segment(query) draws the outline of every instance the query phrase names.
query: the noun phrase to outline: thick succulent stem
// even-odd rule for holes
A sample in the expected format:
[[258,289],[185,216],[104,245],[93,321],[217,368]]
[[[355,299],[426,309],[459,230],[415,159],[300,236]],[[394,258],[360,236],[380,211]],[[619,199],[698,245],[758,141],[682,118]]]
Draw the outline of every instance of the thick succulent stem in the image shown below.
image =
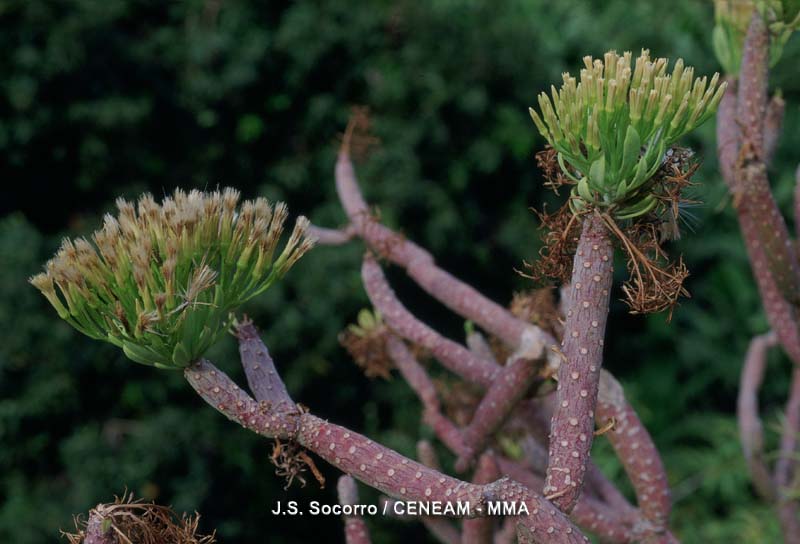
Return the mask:
[[[594,466],[590,464],[588,475],[601,493],[601,500],[591,498],[583,493],[570,518],[583,529],[593,531],[605,541],[619,543],[631,542],[633,532],[630,528],[641,516]],[[464,441],[461,430],[440,413],[438,400],[434,386],[427,374],[402,341],[390,335],[387,339],[387,350],[395,365],[423,403],[426,422],[433,427],[438,437],[456,454],[464,455]],[[502,474],[520,482],[532,489],[543,488],[543,478],[516,462],[497,456],[495,458]],[[418,444],[418,457],[425,465],[438,470],[438,464],[430,443],[422,442]],[[545,472],[547,451],[542,448],[542,463],[536,463],[538,470]],[[440,420],[445,424],[439,425],[431,422],[431,414],[436,414],[436,420]],[[529,440],[535,440],[529,436]]]
[[797,489],[800,484],[800,472],[798,468],[798,441],[800,437],[800,367],[794,370],[784,417],[779,457],[775,469],[775,482],[778,488],[779,500],[778,510],[786,544],[796,544],[800,542],[800,520],[798,516],[798,500],[796,494]]
[[742,143],[750,147],[749,151],[757,160],[764,160],[764,124],[768,100],[767,88],[768,82],[769,52],[769,32],[765,23],[757,11],[754,11],[743,46],[741,67],[739,76],[739,80],[736,112],[741,132]]
[[[515,355],[535,359],[545,353],[551,366],[557,368],[561,357],[549,348],[556,344],[552,336],[512,315],[509,311],[486,298],[448,273],[438,268],[428,252],[377,222],[371,214],[359,190],[345,143],[340,152],[336,170],[337,191],[353,228],[369,247],[391,262],[400,265],[426,291],[455,312],[472,321],[516,350]],[[399,303],[380,272],[380,268],[375,263],[376,274],[371,277],[379,280],[366,287],[374,306],[384,314],[395,314],[386,320],[391,329],[409,340],[439,353],[434,353],[447,367],[467,380],[488,389],[496,379],[496,373],[490,380],[486,372],[470,372],[464,375],[464,361],[481,359],[495,368],[495,374],[499,367],[478,348],[468,350],[469,355],[464,356],[463,346],[445,339],[420,322]],[[442,415],[440,410],[425,410],[425,419],[456,454],[464,448],[460,430]],[[586,435],[588,443],[591,439],[592,427]],[[627,514],[637,512],[628,505]],[[428,404],[422,396],[423,404]]]
[[779,289],[771,272],[765,249],[761,243],[757,231],[757,211],[748,207],[738,209],[740,225],[754,276],[756,281],[767,318],[772,329],[776,334],[785,352],[794,363],[800,365],[800,334],[798,327],[797,311],[794,305],[790,304]]
[[795,230],[796,237],[800,237],[800,163],[796,169],[795,176],[794,203],[794,208]]
[[495,355],[492,351],[488,341],[480,332],[474,331],[467,335],[466,344],[470,351],[478,357],[487,360],[497,362]]
[[[344,516],[344,536],[346,544],[370,544],[372,541],[369,536],[369,529],[361,516],[349,516]],[[336,489],[339,496],[339,503],[343,506],[354,506],[358,504],[358,489],[356,486],[356,481],[349,476],[339,476],[339,481],[336,485]]]
[[[634,537],[632,526],[638,516],[629,516],[626,512],[612,508],[595,498],[583,493],[570,514],[570,519],[583,529],[591,532],[598,536],[603,542],[618,544],[625,544],[633,541]],[[498,455],[497,462],[502,473],[530,488],[541,488],[543,484],[542,478],[519,463]]]
[[351,240],[357,235],[352,225],[348,225],[341,229],[334,229],[316,226],[317,225],[308,225],[307,235],[315,240],[318,245],[333,246],[340,246],[345,244]]
[[741,179],[736,175],[741,143],[740,127],[736,116],[737,86],[733,80],[728,87],[718,110],[717,125],[718,156],[721,171],[734,200],[742,234],[748,254],[754,276],[770,326],[777,336],[785,352],[796,364],[800,364],[800,334],[798,330],[796,310],[783,296],[771,272],[766,252],[761,240],[758,208],[748,204],[740,205],[743,198],[740,187]]
[[569,291],[569,300],[562,344],[563,359],[558,370],[557,403],[551,421],[548,468],[544,491],[562,511],[569,513],[577,502],[583,483],[594,431],[594,414],[597,397],[605,331],[613,272],[613,249],[606,224],[598,214],[592,213],[585,217],[581,235],[575,255]]
[[517,318],[507,310],[437,266],[429,252],[377,222],[371,215],[368,207],[361,194],[346,145],[342,145],[336,167],[336,184],[338,195],[349,220],[360,237],[377,253],[391,262],[404,268],[411,278],[423,289],[450,309],[467,319],[472,320],[485,330],[501,339],[510,346],[515,348],[523,344],[539,344],[543,351],[554,343],[552,337],[537,327]]
[[474,414],[473,418],[463,432],[463,439],[466,449],[466,454],[460,456],[456,464],[456,471],[465,471],[472,462],[475,456],[481,453],[489,440],[508,418],[538,376],[541,365],[525,358],[519,358],[512,361],[499,372],[495,380],[482,399]]
[[[506,367],[499,367],[494,361],[479,358],[471,351],[459,344],[443,337],[413,316],[397,299],[375,259],[367,253],[362,268],[362,278],[372,304],[381,314],[392,329],[412,341],[428,349],[447,367],[468,381],[487,387],[487,392],[475,413],[473,420],[464,432],[462,444],[458,444],[451,438],[440,435],[450,445],[455,447],[460,456],[457,466],[458,471],[466,470],[475,455],[479,454],[490,436],[502,425],[538,375],[538,364],[525,358],[518,358]],[[426,410],[426,418],[433,427],[436,422],[443,431],[447,431],[445,422],[438,418],[438,410]],[[419,380],[413,372],[408,377],[416,391]],[[394,342],[389,342],[388,349],[403,358]],[[429,401],[430,394],[426,393],[426,397],[422,397],[426,407],[432,406]],[[411,368],[402,359],[400,368]]]
[[[346,544],[371,544],[370,534],[365,522],[361,516],[355,515],[345,515],[344,518]],[[347,505],[354,506],[359,504],[357,486],[355,481],[351,476],[344,475],[339,478],[337,488],[339,503],[343,506]]]
[[[533,399],[526,402],[526,409],[520,412],[521,422],[530,434],[525,439],[522,444],[527,466],[533,471],[542,473],[546,472],[548,452],[539,442],[546,442],[549,431],[549,425],[553,411],[550,407],[549,399]],[[603,474],[591,459],[587,466],[583,496],[588,492],[593,494],[612,508],[621,519],[637,520],[641,518],[641,514]],[[598,395],[598,399],[604,398],[609,395],[603,389],[609,385],[609,380],[604,380],[603,376],[610,373],[602,369]],[[623,396],[622,402],[627,403]]]
[[763,247],[770,271],[780,292],[787,301],[796,306],[800,301],[800,266],[797,259],[797,253],[789,236],[788,229],[770,190],[765,161],[765,121],[767,110],[767,91],[769,56],[769,33],[765,23],[756,12],[749,27],[744,46],[738,89],[736,114],[741,134],[741,145],[735,171],[737,186],[741,191],[741,198],[738,203],[739,207],[745,206],[751,208],[759,240]]
[[462,345],[443,337],[437,332],[417,319],[402,305],[389,285],[379,265],[371,254],[365,254],[362,266],[362,279],[368,295],[375,309],[379,311],[390,328],[405,338],[429,350],[447,368],[470,382],[479,384],[486,388],[490,387],[500,369],[494,362],[478,358]]
[[[769,53],[769,31],[756,10],[751,21],[744,44],[741,70],[736,98],[726,97],[720,107],[718,122],[718,151],[722,173],[733,194],[744,240],[769,322],[782,347],[796,365],[800,365],[800,337],[797,312],[800,307],[800,267],[795,246],[770,190],[766,167],[774,152],[782,114],[782,105],[779,97],[767,105]],[[763,356],[754,353],[752,344],[742,377],[742,396],[739,407],[744,449],[757,488],[761,494],[772,496],[770,480],[766,467],[759,459],[760,437],[756,393],[763,371]],[[778,487],[779,513],[786,542],[800,542],[796,501],[786,500],[781,496],[782,486],[780,482],[788,479],[793,467],[800,416],[800,393],[793,382],[781,444],[781,454],[772,479]],[[800,217],[800,189],[796,189],[795,214]],[[793,410],[797,415],[793,425],[789,418]],[[795,370],[795,383],[800,380]]]
[[[439,516],[423,516],[419,519],[429,532],[438,540],[444,544],[461,544],[462,538],[461,533],[450,520],[444,518]],[[422,440],[417,443],[417,458],[424,464],[432,469],[441,471],[441,466],[432,444],[428,441]]]
[[425,370],[401,340],[392,334],[388,334],[386,341],[387,352],[398,370],[412,389],[416,393],[423,405],[423,419],[431,427],[442,442],[459,455],[467,452],[460,429],[451,421],[441,413],[441,408],[435,386]]
[[429,468],[373,441],[364,436],[321,419],[297,407],[290,411],[280,407],[276,410],[267,402],[258,403],[241,390],[232,380],[206,360],[201,360],[186,369],[184,373],[187,380],[203,399],[227,417],[248,429],[269,438],[277,437],[295,441],[346,473],[392,497],[407,501],[434,502],[461,506],[470,517],[485,515],[487,503],[500,500],[517,504],[524,504],[530,515],[519,517],[519,523],[538,535],[544,535],[541,542],[570,544],[588,541],[571,522],[553,507],[547,500],[514,481],[504,478],[485,485],[478,485],[456,479]]
[[739,151],[741,136],[736,116],[738,84],[736,79],[727,79],[728,84],[718,108],[716,129],[717,141],[717,153],[720,171],[731,193],[735,197],[737,193],[735,169]]
[[261,340],[255,327],[250,320],[246,320],[236,325],[236,335],[239,341],[239,348],[240,358],[247,377],[249,387],[257,401],[269,402],[273,405],[284,403],[288,406],[293,406],[294,404],[287,391],[283,381],[278,374],[276,368],[267,348]]
[[[492,536],[494,531],[495,519],[487,516],[487,517],[468,519],[464,520],[462,534],[462,544],[491,544]],[[487,484],[501,477],[501,475],[492,454],[487,452],[480,457],[472,479],[473,483],[480,484]]]
[[782,97],[778,95],[773,95],[767,105],[764,123],[764,163],[769,166],[772,162],[777,146],[781,132],[785,108],[785,102]]
[[758,406],[758,392],[762,383],[767,361],[767,351],[778,342],[775,334],[771,332],[752,338],[745,360],[741,376],[737,407],[737,413],[740,435],[744,456],[747,462],[753,484],[756,489],[762,497],[770,501],[774,500],[776,496],[774,483],[768,467],[763,455],[763,431]]
[[641,528],[641,533],[648,537],[665,534],[671,509],[671,501],[667,475],[658,451],[649,434],[630,405],[625,399],[622,387],[608,372],[603,371],[601,377],[601,386],[596,409],[596,416],[599,426],[613,421],[613,428],[606,434],[623,466],[635,490],[638,505],[648,525]]

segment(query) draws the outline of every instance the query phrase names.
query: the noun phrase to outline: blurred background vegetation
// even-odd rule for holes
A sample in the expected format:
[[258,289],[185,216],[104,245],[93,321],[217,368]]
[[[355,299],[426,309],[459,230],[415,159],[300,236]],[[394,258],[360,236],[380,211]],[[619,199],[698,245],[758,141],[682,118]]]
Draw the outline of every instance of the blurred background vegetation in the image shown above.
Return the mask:
[[[0,541],[29,544],[57,541],[59,529],[70,529],[72,516],[127,489],[142,497],[203,514],[202,525],[228,543],[342,541],[338,518],[278,518],[268,513],[278,499],[334,501],[334,486],[284,489],[268,460],[269,444],[233,425],[205,405],[177,374],[132,364],[115,347],[92,342],[67,326],[26,281],[58,246],[61,235],[88,235],[118,196],[134,197],[145,189],[159,196],[176,188],[235,186],[246,195],[281,199],[322,226],[340,226],[345,219],[335,197],[332,176],[337,141],[353,104],[369,105],[380,145],[359,165],[364,190],[385,221],[432,250],[444,267],[503,303],[531,284],[513,271],[538,253],[536,217],[527,208],[555,200],[544,189],[532,155],[544,146],[525,110],[564,70],[579,68],[582,55],[649,47],[657,56],[682,57],[704,74],[718,70],[711,50],[712,5],[701,0],[651,0],[367,1],[354,4],[333,0],[266,2],[103,0],[4,0],[0,2],[0,168],[3,215],[0,219]],[[756,500],[745,472],[733,416],[740,365],[750,336],[767,328],[731,208],[716,168],[713,122],[706,124],[689,143],[702,159],[695,227],[674,248],[689,263],[692,298],[683,302],[668,325],[662,315],[645,318],[628,315],[622,302],[613,304],[606,364],[620,378],[663,453],[675,494],[674,524],[685,543],[774,542],[780,540],[773,512]],[[284,282],[245,309],[259,324],[295,398],[323,416],[359,430],[407,454],[429,430],[420,425],[417,401],[400,380],[368,381],[337,344],[336,335],[367,301],[358,277],[361,243],[341,248],[318,248],[301,261]],[[800,44],[791,40],[772,80],[788,101],[785,127],[798,127]],[[771,360],[762,402],[772,449],[790,368],[786,359],[776,352]],[[394,271],[390,276],[408,305],[453,337],[463,335],[463,325]],[[788,212],[800,133],[786,129],[772,170],[779,202]],[[370,518],[376,542],[426,541],[427,535],[416,525]],[[210,357],[241,381],[232,337],[216,346]],[[594,450],[609,475],[625,482],[619,467],[601,439]],[[331,483],[338,475],[329,467],[323,467]],[[365,502],[377,496],[362,490]]]

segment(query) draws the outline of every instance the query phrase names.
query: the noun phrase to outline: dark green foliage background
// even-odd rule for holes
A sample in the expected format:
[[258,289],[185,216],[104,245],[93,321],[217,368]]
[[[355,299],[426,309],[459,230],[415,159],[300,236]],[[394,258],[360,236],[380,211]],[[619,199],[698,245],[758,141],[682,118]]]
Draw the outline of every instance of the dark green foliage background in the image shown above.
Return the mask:
[[[369,105],[381,144],[358,169],[364,190],[385,221],[431,249],[444,266],[502,303],[530,284],[513,271],[538,251],[536,220],[527,207],[555,200],[543,190],[532,154],[543,146],[525,109],[567,69],[578,69],[583,54],[648,47],[658,56],[683,57],[703,74],[718,69],[711,50],[712,3],[695,0],[658,1],[399,1],[199,2],[5,0],[0,2],[0,172],[5,213],[0,222],[0,541],[26,544],[56,541],[73,516],[125,490],[202,515],[204,529],[217,528],[220,540],[227,543],[342,541],[338,518],[278,518],[268,513],[278,499],[333,501],[333,484],[321,491],[313,484],[284,492],[268,460],[269,444],[233,425],[202,403],[177,374],[131,364],[114,347],[89,341],[63,323],[26,281],[58,246],[61,235],[89,234],[119,195],[231,184],[246,194],[286,200],[294,213],[305,213],[320,225],[337,226],[345,220],[334,194],[332,175],[337,140],[353,104]],[[686,543],[777,542],[777,526],[771,511],[753,497],[740,453],[733,414],[740,363],[751,335],[767,330],[735,221],[716,168],[712,122],[689,142],[705,161],[699,173],[697,224],[676,246],[690,266],[692,299],[684,301],[668,326],[663,316],[631,317],[620,302],[613,305],[606,364],[624,381],[629,395],[662,450],[676,497],[674,524]],[[320,247],[299,263],[284,283],[245,308],[260,326],[295,398],[321,415],[350,426],[410,455],[417,439],[431,433],[419,424],[417,402],[400,380],[369,382],[337,347],[336,334],[366,301],[358,276],[361,244],[335,249]],[[787,99],[786,128],[771,178],[781,205],[790,210],[793,167],[800,158],[798,40],[791,41],[773,79]],[[390,276],[410,306],[453,337],[460,336],[463,325],[394,271]],[[775,353],[762,399],[772,449],[789,370],[786,359]],[[375,542],[425,541],[418,526],[371,518]],[[241,382],[234,342],[231,337],[215,347],[210,357]],[[610,475],[625,480],[606,443],[599,439],[596,454]],[[377,501],[375,494],[362,490],[364,501]],[[324,466],[332,484],[337,474]]]

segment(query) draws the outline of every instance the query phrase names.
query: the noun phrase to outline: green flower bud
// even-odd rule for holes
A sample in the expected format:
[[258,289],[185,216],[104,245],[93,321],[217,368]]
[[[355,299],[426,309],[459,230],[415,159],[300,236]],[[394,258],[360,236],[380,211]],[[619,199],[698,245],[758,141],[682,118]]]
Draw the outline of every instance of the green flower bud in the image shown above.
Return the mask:
[[85,239],[65,240],[54,258],[46,264],[46,271],[31,278],[30,282],[41,291],[63,319],[88,336],[115,344],[133,361],[162,368],[182,368],[197,360],[227,329],[232,311],[241,304],[266,290],[286,273],[297,260],[313,246],[313,240],[306,237],[308,219],[299,217],[290,238],[277,259],[273,258],[287,214],[286,208],[281,202],[273,208],[264,198],[244,202],[238,209],[239,192],[229,189],[209,193],[177,191],[158,205],[150,195],[141,196],[137,207],[122,199],[117,200],[118,216],[106,215],[103,227],[93,234],[94,245]]
[[681,58],[677,61],[671,74],[667,73],[668,60],[663,58],[651,59],[646,49],[633,63],[630,51],[621,56],[612,51],[605,54],[603,60],[585,57],[579,81],[568,74],[563,74],[563,84],[559,90],[552,88],[550,98],[543,92],[538,98],[541,114],[531,108],[530,113],[539,131],[558,154],[558,162],[567,177],[576,184],[572,192],[571,205],[574,211],[580,211],[588,205],[603,209],[620,218],[633,218],[650,212],[657,203],[648,190],[648,184],[662,164],[666,150],[681,137],[703,123],[713,114],[723,95],[726,84],[719,84],[719,75],[715,74],[710,81],[705,77],[695,79],[693,67],[685,67]]

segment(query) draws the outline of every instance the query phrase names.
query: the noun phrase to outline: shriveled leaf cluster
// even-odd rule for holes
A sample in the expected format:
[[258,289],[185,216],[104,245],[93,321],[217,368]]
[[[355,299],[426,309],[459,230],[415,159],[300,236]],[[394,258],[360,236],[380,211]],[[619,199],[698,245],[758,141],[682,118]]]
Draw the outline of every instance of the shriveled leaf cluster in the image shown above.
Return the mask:
[[75,533],[62,533],[70,544],[83,544],[89,536],[96,538],[100,535],[88,534],[93,531],[102,531],[102,535],[109,535],[108,541],[123,544],[212,544],[216,542],[215,534],[203,535],[198,532],[199,514],[190,515],[177,513],[168,507],[136,500],[132,493],[125,493],[120,497],[116,497],[113,503],[98,505],[89,512],[89,520],[83,520],[77,516],[75,520]]

